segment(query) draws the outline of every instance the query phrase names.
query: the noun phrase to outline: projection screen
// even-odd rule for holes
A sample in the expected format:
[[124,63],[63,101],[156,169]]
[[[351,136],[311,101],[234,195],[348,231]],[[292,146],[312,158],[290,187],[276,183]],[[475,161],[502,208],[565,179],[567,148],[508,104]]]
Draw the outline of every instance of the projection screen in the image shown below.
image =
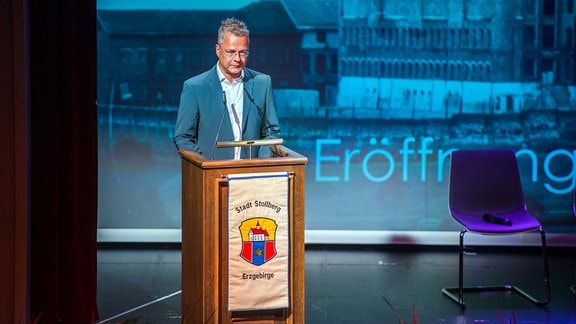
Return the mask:
[[[214,51],[217,29],[222,19],[235,16],[248,24],[251,39],[248,66],[271,76],[285,146],[307,157],[305,206],[306,244],[416,244],[457,245],[459,226],[448,214],[447,201],[449,155],[452,150],[479,148],[510,148],[517,152],[528,209],[543,223],[551,245],[575,245],[576,225],[572,202],[576,173],[576,68],[574,52],[575,9],[551,1],[395,0],[352,1],[348,0],[318,1],[284,0],[280,1],[198,1],[137,4],[133,1],[100,1],[98,11],[99,242],[179,242],[181,219],[181,161],[172,140],[183,81],[212,67],[216,62]],[[493,239],[494,244],[532,245],[530,235],[509,240]]]

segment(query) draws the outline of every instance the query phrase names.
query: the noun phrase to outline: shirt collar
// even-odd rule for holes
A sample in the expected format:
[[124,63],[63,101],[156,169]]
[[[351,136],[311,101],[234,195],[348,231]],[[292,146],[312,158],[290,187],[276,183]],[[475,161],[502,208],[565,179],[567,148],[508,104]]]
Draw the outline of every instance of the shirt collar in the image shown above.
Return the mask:
[[234,84],[240,83],[243,81],[244,77],[244,68],[241,72],[240,76],[234,79],[235,80],[231,83],[228,80],[221,71],[219,66],[217,64],[217,71],[218,77],[221,83],[231,84]]

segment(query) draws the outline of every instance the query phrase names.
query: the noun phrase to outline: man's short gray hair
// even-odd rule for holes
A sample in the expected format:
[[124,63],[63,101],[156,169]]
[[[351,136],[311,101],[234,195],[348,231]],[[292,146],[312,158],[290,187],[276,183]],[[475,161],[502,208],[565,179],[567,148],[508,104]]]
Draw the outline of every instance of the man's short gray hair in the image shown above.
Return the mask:
[[218,31],[218,44],[221,44],[224,38],[225,33],[230,33],[236,36],[244,36],[249,37],[249,31],[245,23],[239,19],[233,18],[228,18],[222,21],[220,27]]

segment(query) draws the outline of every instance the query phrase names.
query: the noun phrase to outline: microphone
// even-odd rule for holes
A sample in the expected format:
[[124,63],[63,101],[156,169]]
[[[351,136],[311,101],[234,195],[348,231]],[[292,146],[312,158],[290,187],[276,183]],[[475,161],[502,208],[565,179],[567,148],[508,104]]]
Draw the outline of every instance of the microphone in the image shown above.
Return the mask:
[[255,101],[252,95],[247,91],[245,87],[244,86],[244,91],[248,98],[251,103],[255,106],[258,113],[261,119],[264,123],[265,129],[265,138],[269,136],[268,126],[271,125],[266,116],[263,112],[261,108]]
[[[264,137],[267,137],[266,138],[270,137],[270,131],[269,129],[272,125],[268,119],[262,108],[258,105],[251,94],[246,88],[247,87],[243,87],[244,92],[248,98],[250,102],[254,105],[261,119],[264,124]],[[251,79],[255,80],[255,76],[254,75],[250,70],[246,69],[245,69],[249,74],[251,78]],[[280,155],[278,154],[280,153],[275,152],[276,156]],[[252,83],[252,90],[254,89]],[[276,147],[276,144],[272,146]]]
[[488,223],[492,223],[502,225],[512,226],[512,221],[506,218],[500,217],[493,214],[485,213],[482,217],[484,221]]
[[219,136],[223,122],[227,109],[227,102],[226,93],[224,90],[222,93],[222,100],[224,107],[224,109],[222,115],[217,131],[213,145],[213,147],[211,153],[210,160],[213,160],[214,151],[216,147]]
[[[270,134],[268,129],[271,124],[264,113],[262,109],[255,101],[253,97],[246,89],[247,88],[243,86],[244,92],[247,96],[250,102],[255,106],[258,113],[261,119],[264,123],[265,129],[265,137],[268,137]],[[255,80],[255,77],[251,71],[247,69],[245,69],[249,74],[251,78]]]

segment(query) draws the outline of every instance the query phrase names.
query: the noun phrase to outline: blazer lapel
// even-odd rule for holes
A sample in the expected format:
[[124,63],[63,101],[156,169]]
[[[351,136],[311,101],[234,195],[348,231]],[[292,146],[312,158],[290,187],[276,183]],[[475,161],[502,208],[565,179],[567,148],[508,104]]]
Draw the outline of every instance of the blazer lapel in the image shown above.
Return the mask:
[[[253,107],[254,105],[246,93],[244,93],[243,96],[243,131],[246,127],[249,116],[256,107]],[[246,69],[245,70],[245,75],[243,81],[244,92],[248,92],[254,98],[255,88],[256,82],[255,82],[253,74]]]
[[219,102],[220,103],[215,105],[216,109],[213,115],[221,116],[221,114],[224,114],[224,119],[220,128],[219,141],[230,141],[234,139],[233,133],[232,126],[230,122],[230,118],[227,107],[225,107],[223,97],[223,90],[216,70],[217,66],[215,65],[209,74],[207,81],[209,87],[215,102]]
[[208,83],[211,90],[212,91],[216,98],[222,98],[222,91],[223,91],[222,87],[218,78],[218,75],[216,70],[217,66],[215,65],[211,71],[211,72],[208,77]]

